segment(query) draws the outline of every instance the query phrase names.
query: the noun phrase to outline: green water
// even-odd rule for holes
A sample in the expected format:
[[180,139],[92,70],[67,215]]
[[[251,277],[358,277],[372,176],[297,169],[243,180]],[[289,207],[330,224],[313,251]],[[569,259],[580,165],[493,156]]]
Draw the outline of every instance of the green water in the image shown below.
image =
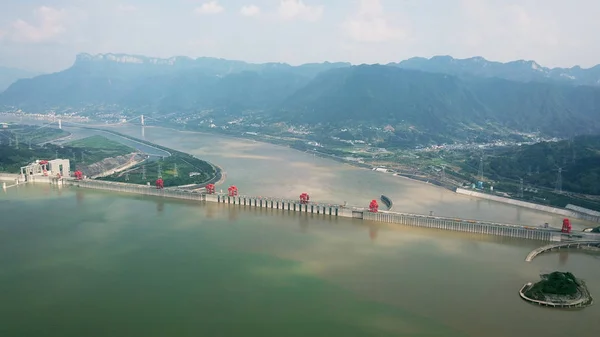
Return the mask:
[[577,275],[587,279],[592,294],[600,292],[600,275],[597,256],[579,253],[543,255],[529,264],[523,261],[528,251],[540,243],[362,223],[356,220],[292,214],[271,210],[251,210],[223,205],[172,201],[45,185],[10,188],[0,195],[0,336],[431,336],[565,336],[571,324],[581,336],[589,336],[597,327],[598,307],[575,312],[560,312],[531,306],[518,299],[517,291],[523,283],[536,279],[541,269],[567,267]]

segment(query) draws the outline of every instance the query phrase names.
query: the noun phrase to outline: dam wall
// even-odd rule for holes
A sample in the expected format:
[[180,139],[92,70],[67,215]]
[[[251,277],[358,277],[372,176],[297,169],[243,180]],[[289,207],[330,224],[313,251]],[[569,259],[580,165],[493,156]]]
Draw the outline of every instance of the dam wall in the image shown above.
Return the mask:
[[513,205],[560,215],[567,217],[580,219],[595,222],[600,222],[600,216],[596,216],[580,212],[573,210],[556,207],[547,206],[499,196],[493,195],[471,190],[457,188],[456,193],[480,198]]
[[482,221],[457,219],[393,212],[379,212],[375,213],[367,212],[363,212],[363,219],[368,220],[382,222],[399,224],[409,226],[473,233],[528,239],[543,241],[560,241],[562,237],[561,233],[556,230],[516,225],[495,223]]
[[153,186],[148,186],[86,179],[82,180],[64,179],[65,183],[76,187],[160,197],[226,204],[231,207],[247,207],[273,209],[289,212],[312,214],[318,214],[331,217],[343,217],[366,221],[373,221],[434,229],[455,231],[545,241],[559,241],[567,239],[559,230],[518,225],[495,223],[491,222],[422,215],[387,211],[371,212],[364,208],[344,206],[337,204],[310,202],[305,204],[298,200],[270,197],[243,196],[245,195],[231,196],[220,193],[207,195],[204,191],[177,189],[157,189]]

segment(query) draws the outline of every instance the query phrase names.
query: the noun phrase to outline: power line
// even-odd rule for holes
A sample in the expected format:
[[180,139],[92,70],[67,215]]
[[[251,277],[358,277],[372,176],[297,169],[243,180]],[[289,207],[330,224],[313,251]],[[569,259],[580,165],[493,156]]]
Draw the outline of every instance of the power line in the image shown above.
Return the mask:
[[520,178],[519,195],[520,198],[523,198],[524,196],[524,192],[523,194],[524,190],[523,183],[523,178]]
[[563,168],[559,166],[558,170],[556,183],[555,190],[558,193],[562,193],[562,172]]
[[481,154],[480,158],[479,169],[478,173],[479,181],[483,181],[483,154]]

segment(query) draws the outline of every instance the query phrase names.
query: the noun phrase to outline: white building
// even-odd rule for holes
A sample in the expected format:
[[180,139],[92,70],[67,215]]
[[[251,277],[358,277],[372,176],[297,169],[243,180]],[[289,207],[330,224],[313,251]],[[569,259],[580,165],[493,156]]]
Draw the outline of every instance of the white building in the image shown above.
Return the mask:
[[22,167],[20,173],[22,178],[26,181],[30,180],[30,178],[43,177],[50,177],[54,178],[59,177],[69,177],[71,173],[70,170],[70,161],[67,159],[55,159],[50,161],[42,160],[38,160],[26,166]]

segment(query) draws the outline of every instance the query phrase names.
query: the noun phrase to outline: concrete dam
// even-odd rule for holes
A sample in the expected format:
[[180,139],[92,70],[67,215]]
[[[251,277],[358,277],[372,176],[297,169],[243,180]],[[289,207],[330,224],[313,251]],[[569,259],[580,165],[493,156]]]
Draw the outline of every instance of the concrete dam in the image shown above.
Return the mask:
[[297,212],[332,217],[342,217],[410,226],[462,232],[501,236],[553,242],[596,239],[594,234],[579,233],[574,236],[566,233],[562,233],[560,229],[498,223],[486,221],[472,220],[397,212],[375,210],[371,207],[358,207],[309,201],[306,194],[306,199],[300,198],[295,200],[275,197],[264,197],[237,195],[237,188],[235,194],[227,193],[215,193],[206,189],[188,190],[172,188],[164,189],[148,186],[125,183],[91,180],[64,179],[65,184],[77,187],[120,192],[159,197],[226,204],[232,207],[247,207],[273,209],[289,212]]

